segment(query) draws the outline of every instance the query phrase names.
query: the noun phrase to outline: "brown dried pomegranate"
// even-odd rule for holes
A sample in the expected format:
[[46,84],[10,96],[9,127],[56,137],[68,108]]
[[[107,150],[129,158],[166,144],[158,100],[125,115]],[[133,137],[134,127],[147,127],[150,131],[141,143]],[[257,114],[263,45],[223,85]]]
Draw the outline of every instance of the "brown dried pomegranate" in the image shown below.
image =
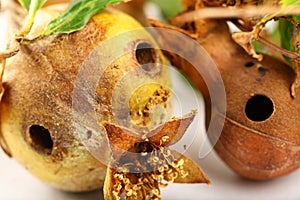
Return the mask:
[[[214,145],[216,141],[215,149],[218,154],[226,163],[231,168],[241,176],[256,180],[262,180],[274,178],[288,173],[296,169],[300,166],[300,147],[299,120],[300,98],[293,99],[290,94],[290,86],[292,83],[294,75],[293,71],[282,61],[270,56],[265,56],[261,62],[256,60],[251,57],[231,39],[231,35],[225,20],[209,20],[205,19],[183,24],[177,24],[179,27],[168,26],[156,21],[152,21],[153,26],[174,29],[183,33],[198,41],[205,49],[215,62],[221,74],[225,86],[227,98],[227,110],[224,127],[221,136],[212,134],[208,136]],[[211,99],[206,84],[201,77],[190,63],[180,57],[169,52],[165,52],[173,64],[183,71],[203,94],[205,100],[206,112],[206,125],[209,126],[211,115]],[[160,35],[165,43],[164,45],[173,45],[174,41],[170,36]],[[192,5],[188,9],[194,9]]]

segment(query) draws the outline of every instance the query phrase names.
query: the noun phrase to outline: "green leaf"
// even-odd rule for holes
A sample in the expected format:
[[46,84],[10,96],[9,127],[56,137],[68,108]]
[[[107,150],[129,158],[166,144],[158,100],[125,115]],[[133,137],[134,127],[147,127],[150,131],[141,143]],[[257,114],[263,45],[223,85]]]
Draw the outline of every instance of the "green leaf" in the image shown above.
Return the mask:
[[258,41],[254,41],[253,44],[254,48],[257,53],[266,54],[267,52],[267,50],[265,46],[259,42]]
[[46,1],[47,0],[19,0],[19,1],[23,7],[29,11],[27,20],[25,25],[21,31],[20,31],[18,35],[19,37],[23,37],[27,35],[29,33],[34,22],[34,19],[38,10],[41,8]]
[[158,5],[161,9],[164,16],[164,17],[168,18],[172,18],[173,17],[183,10],[182,0],[150,0],[152,2]]
[[31,16],[35,17],[36,13],[43,5],[47,0],[30,0],[29,12],[29,16]]
[[[294,25],[290,22],[288,20],[284,19],[280,18],[282,19],[279,19],[279,27],[281,42],[281,47],[291,52],[297,52],[300,50],[295,48],[293,45],[293,35]],[[300,1],[298,0],[281,0],[281,4],[284,6],[288,7],[289,6],[300,6]],[[300,15],[294,15],[289,17],[296,22],[300,22]],[[294,62],[292,62],[290,58],[286,56],[284,56],[284,57],[289,64],[294,67],[295,66]]]
[[[279,19],[279,29],[281,37],[281,47],[289,51],[294,52],[295,52],[295,50],[292,43],[293,39],[293,24],[290,22],[284,19]],[[294,64],[289,57],[284,56],[284,57],[287,61],[287,62],[293,66],[294,66]]]
[[298,0],[281,0],[281,4],[284,6],[295,6],[300,5],[300,1]]
[[[284,6],[288,6],[293,7],[291,6],[298,7],[300,6],[300,1],[298,0],[281,0],[281,4]],[[300,22],[300,15],[296,15],[292,16],[293,20],[297,22]]]
[[29,11],[30,4],[31,0],[18,0],[21,5],[28,11]]
[[300,15],[294,15],[293,18],[294,21],[299,22],[300,22]]
[[129,0],[73,0],[70,4],[67,10],[63,13],[57,18],[51,21],[44,30],[42,34],[43,35],[51,36],[52,35],[62,33],[70,33],[79,30],[84,27],[92,16],[101,10],[105,8],[107,4],[115,4],[119,3],[123,1],[125,2]]
[[[299,8],[300,4],[300,1],[298,0],[281,0],[281,4],[284,6],[293,6],[297,7],[298,6]],[[297,22],[300,22],[300,15],[296,15],[292,16],[293,20]]]
[[18,0],[21,5],[28,11],[34,12],[36,13],[42,6],[47,0]]

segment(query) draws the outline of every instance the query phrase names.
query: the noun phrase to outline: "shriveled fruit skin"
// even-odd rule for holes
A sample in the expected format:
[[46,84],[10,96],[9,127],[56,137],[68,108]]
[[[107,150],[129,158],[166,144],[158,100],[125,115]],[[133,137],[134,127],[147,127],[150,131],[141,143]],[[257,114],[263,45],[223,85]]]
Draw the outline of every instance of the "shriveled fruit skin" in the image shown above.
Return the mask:
[[227,90],[227,112],[224,127],[221,135],[215,147],[215,149],[221,158],[237,173],[247,178],[257,180],[267,180],[287,174],[299,168],[300,164],[300,147],[299,120],[300,100],[291,98],[289,89],[293,77],[293,73],[285,64],[278,60],[269,56],[265,56],[262,62],[255,61],[249,58],[237,57],[231,67],[224,68],[223,75],[225,86]]
[[[5,89],[5,93],[0,105],[1,135],[3,141],[3,147],[14,158],[33,174],[52,186],[63,190],[76,192],[89,191],[102,187],[106,170],[106,165],[98,161],[86,148],[80,139],[79,134],[89,137],[94,133],[90,131],[78,133],[80,129],[74,127],[74,113],[72,109],[72,98],[75,81],[79,70],[88,55],[102,42],[123,32],[140,28],[142,26],[132,18],[118,11],[110,9],[103,11],[92,18],[84,29],[67,35],[65,34],[43,39],[32,44],[21,45],[19,53],[8,61],[4,75],[3,82]],[[114,122],[111,106],[112,91],[120,78],[135,68],[140,66],[133,54],[127,54],[117,59],[106,68],[96,88],[96,99],[93,99],[96,113],[99,121],[106,120]],[[57,15],[61,7],[49,7],[39,13],[37,17],[38,21],[35,25],[31,34],[33,36],[37,35],[47,23],[47,19]],[[128,39],[128,46],[111,46],[111,48],[120,48],[125,49],[141,41],[146,41],[151,44],[153,40],[145,30],[138,35],[134,35]],[[162,69],[160,73],[153,75],[164,84],[170,85],[169,75],[166,69]],[[109,152],[105,148],[104,150],[100,139],[99,152],[103,157],[107,157]],[[153,93],[146,93],[150,98]]]
[[[300,117],[299,113],[300,107],[300,98],[297,96],[294,100],[290,95],[290,87],[294,75],[291,69],[282,61],[274,57],[265,54],[263,61],[257,61],[251,57],[240,47],[232,40],[226,21],[218,20],[203,20],[202,22],[197,20],[192,29],[185,30],[174,27],[171,28],[191,36],[199,42],[213,59],[218,68],[222,77],[226,93],[226,116],[219,112],[218,105],[223,103],[221,98],[219,104],[215,104],[214,111],[211,107],[211,95],[219,95],[217,94],[210,94],[204,80],[201,76],[190,63],[178,56],[168,55],[172,63],[185,73],[201,92],[205,100],[206,116],[206,127],[209,127],[211,120],[215,120],[223,129],[221,135],[216,132],[210,132],[208,136],[217,153],[224,162],[234,171],[238,174],[249,179],[256,180],[266,180],[285,175],[292,172],[300,167],[300,142],[299,125]],[[173,43],[172,37],[163,35],[166,46]],[[165,27],[165,25],[152,23],[158,27]],[[214,116],[211,112],[215,112]]]
[[[264,60],[260,62],[252,58],[233,42],[227,29],[225,22],[215,22],[216,28],[211,28],[212,31],[203,38],[198,39],[199,43],[204,47],[214,60],[219,70],[223,80],[226,92],[226,96],[227,106],[224,127],[220,136],[212,134],[208,135],[212,142],[217,153],[228,166],[238,174],[249,179],[256,180],[266,180],[285,175],[292,172],[300,167],[300,148],[299,119],[300,101],[299,97],[293,99],[290,95],[290,86],[294,76],[292,70],[283,62],[274,57],[268,55],[264,55]],[[206,103],[206,115],[211,117],[210,100],[209,95],[204,87],[199,87],[204,95]],[[208,117],[206,123],[208,127],[210,117]],[[223,25],[223,31],[219,30]]]

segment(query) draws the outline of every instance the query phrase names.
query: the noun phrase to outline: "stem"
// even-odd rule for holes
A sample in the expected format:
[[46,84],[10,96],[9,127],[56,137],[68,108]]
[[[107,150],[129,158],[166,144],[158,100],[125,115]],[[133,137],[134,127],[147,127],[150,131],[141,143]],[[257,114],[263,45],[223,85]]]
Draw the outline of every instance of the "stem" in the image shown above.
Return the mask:
[[279,52],[279,53],[288,57],[295,61],[300,62],[300,55],[297,53],[289,51],[278,46],[261,37],[260,35],[257,40],[264,45],[272,49],[277,52]]
[[290,6],[278,7],[280,6],[245,6],[241,8],[235,7],[210,7],[202,8],[197,10],[184,13],[172,19],[172,22],[174,22],[174,24],[185,24],[183,23],[194,21],[203,18],[237,18],[258,17],[262,17],[266,15],[282,16],[289,15],[295,15],[300,13],[300,7]]
[[36,14],[35,5],[35,3],[36,5],[38,0],[32,0],[30,4],[29,11],[25,26],[22,29],[17,35],[17,37],[23,37],[27,35],[30,31],[33,25],[35,16]]
[[[278,46],[271,42],[260,36],[258,36],[257,41],[258,41],[262,44],[275,51],[292,59],[296,61],[300,62],[300,55],[298,53],[289,51]],[[235,23],[233,24],[242,31],[244,32],[251,31],[249,30],[240,24],[235,20],[231,20],[232,23]],[[291,67],[292,69],[292,66]]]
[[44,38],[46,36],[42,35],[40,35],[32,39],[30,39],[23,37],[16,37],[16,41],[21,44],[26,45],[31,44],[40,40]]
[[31,0],[30,4],[29,11],[25,26],[22,29],[18,34],[17,37],[25,37],[30,31],[33,25],[35,17],[37,12],[40,8],[45,2],[46,1],[36,0]]

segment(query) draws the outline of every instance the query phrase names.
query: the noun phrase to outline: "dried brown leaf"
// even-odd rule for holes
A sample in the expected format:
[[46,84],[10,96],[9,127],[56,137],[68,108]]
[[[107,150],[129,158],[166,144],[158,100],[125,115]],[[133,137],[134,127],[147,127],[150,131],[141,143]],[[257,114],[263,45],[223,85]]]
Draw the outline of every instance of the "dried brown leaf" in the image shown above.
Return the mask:
[[263,58],[261,54],[257,54],[255,49],[253,45],[254,37],[253,32],[237,32],[232,35],[233,40],[237,43],[250,55],[254,58],[258,59],[260,62]]

